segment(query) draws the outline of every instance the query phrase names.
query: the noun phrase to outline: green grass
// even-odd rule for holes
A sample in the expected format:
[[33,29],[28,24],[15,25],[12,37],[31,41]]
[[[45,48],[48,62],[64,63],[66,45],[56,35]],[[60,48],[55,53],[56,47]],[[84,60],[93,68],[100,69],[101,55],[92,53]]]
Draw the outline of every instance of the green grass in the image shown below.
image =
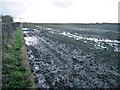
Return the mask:
[[22,44],[22,37],[23,39],[22,31],[21,29],[17,29],[15,32],[15,38],[14,43],[12,47],[8,47],[7,49],[8,49],[7,55],[8,53],[8,57],[4,58],[5,59],[1,61],[3,61],[2,64],[2,68],[3,84],[2,89],[15,88],[25,88],[30,87],[30,82],[27,77],[26,70],[22,64],[22,61],[20,56],[20,52]]

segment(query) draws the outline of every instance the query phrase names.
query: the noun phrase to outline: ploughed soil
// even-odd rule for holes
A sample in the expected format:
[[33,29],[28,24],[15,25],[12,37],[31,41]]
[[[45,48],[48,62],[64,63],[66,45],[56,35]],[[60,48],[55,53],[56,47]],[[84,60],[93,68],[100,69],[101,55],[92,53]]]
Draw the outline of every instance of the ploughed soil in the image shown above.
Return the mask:
[[[118,81],[117,81],[120,75],[118,72],[118,65],[112,63],[104,60],[108,60],[103,57],[99,57],[100,53],[99,56],[97,53],[97,55],[91,51],[90,52],[87,48],[89,47],[83,47],[84,45],[84,43],[80,44],[79,45],[77,41],[71,41],[75,39],[69,39],[71,38],[61,35],[59,38],[59,34],[57,37],[55,33],[50,33],[49,31],[43,30],[36,30],[28,29],[28,31],[24,31],[24,39],[26,40],[28,58],[31,68],[30,68],[32,72],[34,80],[35,83],[37,88],[51,88],[56,89],[75,88],[114,88],[118,87],[119,83]],[[26,48],[22,47],[25,49],[26,51]],[[101,54],[104,53],[103,51]],[[95,50],[97,49],[92,49]]]

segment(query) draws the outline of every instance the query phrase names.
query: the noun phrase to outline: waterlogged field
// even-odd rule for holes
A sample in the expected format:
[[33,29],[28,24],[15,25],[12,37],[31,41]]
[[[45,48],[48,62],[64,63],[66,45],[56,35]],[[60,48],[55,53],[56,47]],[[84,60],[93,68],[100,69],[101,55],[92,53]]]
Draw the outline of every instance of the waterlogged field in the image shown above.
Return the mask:
[[37,24],[32,26],[34,27],[25,26],[24,24],[24,39],[25,39],[28,50],[28,56],[29,62],[31,66],[31,70],[33,74],[34,80],[36,84],[37,88],[53,88],[58,89],[73,88],[116,88],[119,86],[120,76],[118,68],[118,54],[120,53],[119,46],[120,43],[118,35],[119,34],[118,27],[116,24]]

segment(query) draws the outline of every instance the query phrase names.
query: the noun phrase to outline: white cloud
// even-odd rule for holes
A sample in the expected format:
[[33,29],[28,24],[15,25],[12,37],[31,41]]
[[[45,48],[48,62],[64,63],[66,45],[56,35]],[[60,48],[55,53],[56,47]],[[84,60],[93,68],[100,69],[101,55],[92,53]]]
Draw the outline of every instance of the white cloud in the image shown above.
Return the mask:
[[[21,16],[22,20],[23,21],[36,22],[40,22],[42,23],[47,22],[45,23],[52,22],[67,22],[71,23],[75,22],[82,23],[87,22],[85,23],[94,22],[118,22],[118,2],[119,0],[1,0],[0,3],[3,1],[2,3],[4,2],[4,4],[2,4],[2,10],[5,13],[9,14],[9,13],[19,18],[14,19],[17,21]],[[1,4],[0,6],[1,8]]]

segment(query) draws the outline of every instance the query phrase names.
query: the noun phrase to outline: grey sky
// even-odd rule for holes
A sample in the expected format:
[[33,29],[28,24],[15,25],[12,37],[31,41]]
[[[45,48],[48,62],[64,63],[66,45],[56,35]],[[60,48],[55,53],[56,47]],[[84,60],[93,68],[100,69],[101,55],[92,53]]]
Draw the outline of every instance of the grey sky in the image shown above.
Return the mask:
[[16,17],[22,14],[27,11],[27,9],[28,5],[22,2],[11,0],[1,0],[0,3],[0,7],[1,9],[0,14],[4,14],[2,15],[6,14],[4,15],[8,14],[13,16]]
[[77,23],[82,23],[107,22],[118,22],[118,1],[120,0],[0,0],[0,15],[3,14],[7,14],[11,15],[15,17],[15,21],[35,22],[39,22],[43,23],[48,22],[46,23],[52,22],[59,23],[63,22],[68,23],[66,22],[72,23],[76,22]]

